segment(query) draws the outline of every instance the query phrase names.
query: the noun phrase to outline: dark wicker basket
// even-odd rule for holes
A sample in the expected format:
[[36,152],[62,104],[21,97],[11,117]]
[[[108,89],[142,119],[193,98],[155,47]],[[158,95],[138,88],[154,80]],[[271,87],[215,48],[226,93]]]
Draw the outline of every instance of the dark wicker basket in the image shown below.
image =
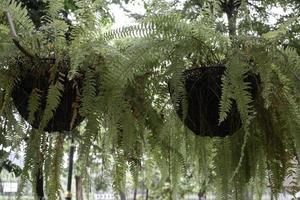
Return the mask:
[[[49,85],[49,78],[50,74],[47,72],[39,74],[35,72],[31,71],[26,71],[22,76],[19,82],[14,89],[12,93],[12,97],[15,105],[21,116],[26,120],[27,120],[29,116],[28,105],[29,98],[32,91],[35,88],[39,89],[41,93],[41,105],[39,110],[35,114],[35,119],[33,123],[31,123],[32,127],[38,128],[41,120],[42,114],[46,106],[46,101]],[[70,124],[72,119],[73,111],[72,105],[76,100],[76,89],[72,86],[74,86],[74,81],[76,81],[80,89],[82,84],[77,80],[73,80],[69,81],[65,75],[64,80],[64,90],[62,95],[61,100],[53,116],[50,120],[47,125],[44,129],[44,131],[52,132],[56,131],[60,132],[65,131],[70,131],[71,129]],[[83,121],[84,117],[80,116],[77,111],[77,116],[74,122],[73,128]]]
[[[212,67],[200,67],[184,71],[183,76],[184,76],[188,105],[185,119],[183,119],[183,111],[182,98],[177,100],[177,101],[173,99],[173,103],[177,113],[181,120],[183,120],[186,126],[197,135],[204,136],[217,137],[215,136],[223,137],[231,135],[241,128],[242,124],[235,100],[233,103],[231,110],[228,114],[227,118],[219,125],[219,109],[222,92],[221,86],[222,82],[221,80],[226,68],[223,66],[214,66]],[[250,82],[251,88],[250,92],[254,98],[257,95],[259,80],[256,75],[248,75],[245,81]],[[170,85],[169,90],[172,97],[174,93],[174,89]]]

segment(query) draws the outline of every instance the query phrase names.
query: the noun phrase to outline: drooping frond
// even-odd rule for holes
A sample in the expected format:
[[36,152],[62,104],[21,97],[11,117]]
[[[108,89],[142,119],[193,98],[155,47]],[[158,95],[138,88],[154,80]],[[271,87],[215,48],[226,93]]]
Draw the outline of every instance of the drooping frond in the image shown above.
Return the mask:
[[[28,142],[26,147],[25,152],[24,166],[22,170],[20,185],[18,189],[18,195],[17,199],[21,199],[22,197],[22,193],[24,189],[25,185],[28,180],[35,182],[37,174],[35,173],[34,173],[38,167],[39,155],[40,157],[39,152],[41,141],[41,133],[38,131],[33,130],[30,134]],[[33,184],[33,191],[35,191],[34,187],[37,184]]]
[[28,109],[29,113],[28,120],[29,123],[33,123],[35,119],[35,114],[38,110],[41,104],[41,94],[40,96],[39,91],[38,89],[34,89],[31,94],[28,102]]
[[[49,166],[44,165],[46,169],[47,167],[48,172],[48,176],[46,176],[47,180],[46,182],[47,184],[47,192],[49,200],[53,200],[61,198],[60,196],[61,184],[60,180],[61,178],[62,168],[63,164],[64,146],[63,147],[64,141],[64,136],[62,135],[58,135],[55,139],[54,145],[52,150],[50,151],[53,151],[52,157],[51,157],[49,162]],[[47,152],[50,153],[52,152]]]
[[[47,124],[49,120],[53,117],[54,113],[60,102],[60,100],[62,93],[64,89],[64,85],[63,84],[64,80],[63,78],[59,76],[58,80],[53,84],[49,86],[47,97],[46,107],[44,111],[43,116],[40,123],[39,129],[41,129],[42,130]],[[63,74],[62,76],[64,76]]]

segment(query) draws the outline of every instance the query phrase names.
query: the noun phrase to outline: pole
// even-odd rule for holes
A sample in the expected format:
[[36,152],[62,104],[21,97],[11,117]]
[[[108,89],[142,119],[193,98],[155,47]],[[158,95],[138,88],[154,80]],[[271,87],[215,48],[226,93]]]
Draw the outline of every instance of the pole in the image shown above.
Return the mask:
[[73,164],[73,160],[75,149],[74,138],[72,132],[71,135],[71,144],[69,154],[69,162],[68,177],[66,197],[65,200],[71,200],[72,198],[72,194],[71,190],[72,182]]

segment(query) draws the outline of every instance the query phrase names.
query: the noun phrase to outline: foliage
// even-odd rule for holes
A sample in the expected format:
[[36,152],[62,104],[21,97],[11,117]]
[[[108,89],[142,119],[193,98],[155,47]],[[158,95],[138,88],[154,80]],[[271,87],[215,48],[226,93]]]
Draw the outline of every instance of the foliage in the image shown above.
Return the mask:
[[[5,138],[1,144],[8,142],[10,137],[22,138],[27,135],[25,162],[21,177],[23,183],[29,180],[35,185],[39,168],[44,168],[47,198],[57,199],[61,188],[59,180],[61,173],[64,144],[66,137],[63,133],[45,133],[41,131],[56,109],[64,89],[61,79],[62,71],[67,71],[69,79],[84,77],[80,100],[79,113],[86,118],[84,124],[78,132],[74,130],[74,137],[79,146],[78,169],[88,182],[90,164],[96,160],[112,175],[114,191],[121,193],[125,191],[127,171],[131,173],[136,188],[142,175],[147,178],[144,182],[148,189],[161,189],[163,195],[154,199],[178,199],[180,195],[184,196],[183,187],[189,188],[189,181],[194,180],[197,184],[197,191],[192,192],[215,191],[220,199],[244,199],[250,190],[255,191],[254,195],[261,195],[263,188],[269,185],[275,197],[283,189],[282,182],[290,172],[293,160],[297,160],[300,152],[300,102],[299,89],[300,59],[295,48],[282,45],[282,41],[291,35],[286,30],[268,37],[247,34],[229,37],[215,30],[215,23],[204,13],[194,20],[184,19],[181,15],[172,13],[166,16],[148,16],[137,25],[107,32],[102,31],[103,24],[98,21],[97,8],[106,6],[102,1],[74,1],[76,8],[73,13],[76,20],[70,22],[60,15],[64,6],[64,0],[49,1],[42,23],[38,25],[27,15],[27,9],[14,1],[5,0],[0,3],[0,13],[9,12],[13,18],[16,26],[17,38],[11,37],[9,29],[11,28],[4,16],[0,21],[0,48],[4,50],[0,52],[0,136]],[[189,68],[215,65],[221,63],[225,64],[227,68],[222,80],[222,98],[220,104],[220,121],[224,120],[230,110],[233,99],[236,103],[244,126],[232,136],[224,138],[206,138],[195,136],[181,124],[172,107],[168,92],[168,83],[171,78],[175,87],[175,100],[185,94],[182,79],[182,71]],[[20,118],[12,102],[11,94],[22,72],[30,69],[39,72],[49,70],[52,78],[48,89],[47,100],[39,130],[19,127]],[[256,74],[260,77],[259,94],[253,98],[245,78],[248,73]],[[29,98],[28,107],[31,120],[40,104],[39,92],[34,90]],[[280,29],[287,30],[300,18],[291,18],[291,23],[284,24]],[[41,65],[41,61],[52,62],[50,70]],[[21,139],[11,141],[14,148],[18,147]],[[157,174],[158,180],[149,178],[152,173]]]

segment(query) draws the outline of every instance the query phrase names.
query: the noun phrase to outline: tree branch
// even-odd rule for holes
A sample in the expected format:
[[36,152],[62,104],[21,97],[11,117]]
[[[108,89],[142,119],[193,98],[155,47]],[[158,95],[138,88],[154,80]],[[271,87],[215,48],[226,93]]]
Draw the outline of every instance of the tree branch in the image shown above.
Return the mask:
[[18,36],[16,32],[14,24],[13,19],[9,11],[6,11],[5,13],[9,24],[11,36],[12,36],[12,39],[17,48],[26,56],[32,59],[33,59],[33,55],[20,45],[19,41],[18,40]]
[[122,8],[127,14],[128,15],[131,17],[132,17],[137,20],[138,20],[144,17],[145,16],[137,13],[132,13],[131,11],[124,7],[124,4],[123,6],[121,2],[119,5],[121,9]]

